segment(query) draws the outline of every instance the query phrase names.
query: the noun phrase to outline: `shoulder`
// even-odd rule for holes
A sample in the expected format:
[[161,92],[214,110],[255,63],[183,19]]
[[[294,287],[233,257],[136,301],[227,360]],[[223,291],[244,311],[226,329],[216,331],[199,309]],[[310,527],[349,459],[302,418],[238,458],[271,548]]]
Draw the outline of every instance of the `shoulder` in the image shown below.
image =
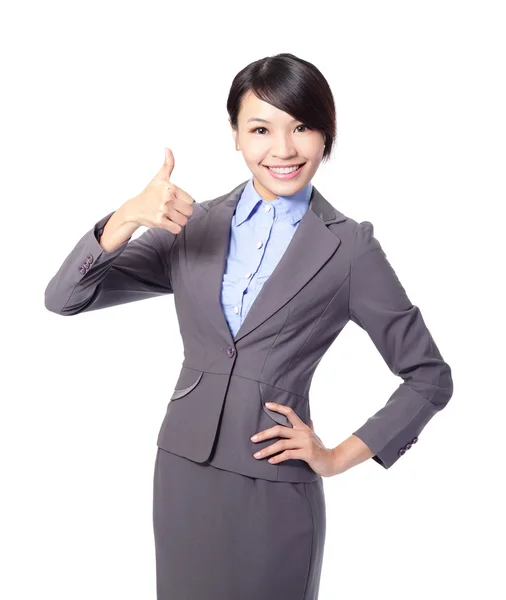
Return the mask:
[[374,226],[371,221],[366,220],[358,223],[354,229],[353,240],[353,253],[355,257],[359,256],[367,251],[380,248],[380,244],[375,236]]
[[330,230],[346,245],[354,246],[357,242],[359,246],[371,240],[374,235],[374,227],[370,220],[359,221],[338,208],[331,197],[325,196],[315,188],[313,195],[313,210],[327,225]]
[[374,226],[370,220],[365,220],[361,221],[352,217],[348,214],[343,212],[331,205],[334,209],[338,218],[335,223],[330,223],[329,227],[340,240],[354,252],[361,252],[361,250],[377,243]]

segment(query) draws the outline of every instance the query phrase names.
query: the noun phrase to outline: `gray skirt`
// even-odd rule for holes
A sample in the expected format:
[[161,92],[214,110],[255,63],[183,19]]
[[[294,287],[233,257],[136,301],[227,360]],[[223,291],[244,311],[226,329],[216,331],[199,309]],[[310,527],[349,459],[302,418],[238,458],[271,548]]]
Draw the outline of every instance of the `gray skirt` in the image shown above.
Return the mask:
[[220,469],[206,463],[198,463],[158,448],[154,472],[153,519],[156,556],[156,578],[157,600],[317,600],[322,566],[326,526],[325,502],[322,477],[311,483],[295,483],[270,481]]

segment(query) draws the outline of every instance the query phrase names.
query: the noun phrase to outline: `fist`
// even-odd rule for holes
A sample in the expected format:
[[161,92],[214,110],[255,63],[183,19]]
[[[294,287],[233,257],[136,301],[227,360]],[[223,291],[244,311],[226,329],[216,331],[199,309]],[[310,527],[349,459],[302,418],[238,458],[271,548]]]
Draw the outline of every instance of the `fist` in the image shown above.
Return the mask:
[[162,228],[176,234],[181,232],[183,226],[188,222],[188,218],[192,215],[194,199],[190,195],[170,181],[174,165],[174,157],[171,149],[165,148],[165,160],[160,170],[141,193],[130,201],[130,212],[133,221],[143,226]]

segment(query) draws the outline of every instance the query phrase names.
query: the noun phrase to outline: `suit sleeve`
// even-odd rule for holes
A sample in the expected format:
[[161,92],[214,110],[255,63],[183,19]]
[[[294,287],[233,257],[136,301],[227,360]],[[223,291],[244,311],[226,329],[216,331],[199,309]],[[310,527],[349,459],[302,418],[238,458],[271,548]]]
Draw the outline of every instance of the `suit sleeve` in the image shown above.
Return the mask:
[[173,292],[170,280],[169,254],[177,235],[163,229],[150,228],[133,240],[129,238],[115,250],[108,252],[104,251],[99,242],[100,236],[113,211],[98,221],[79,241],[64,261],[47,286],[45,292],[45,307],[50,311],[60,315],[68,316],[130,302],[137,301]]
[[368,419],[354,434],[367,444],[375,454],[372,458],[387,470],[416,443],[421,432],[433,416],[446,406],[453,393],[453,384],[450,366],[444,361],[425,323],[419,308],[412,304],[374,234],[372,222],[364,221],[358,225],[355,231],[350,277],[349,318],[366,331],[392,372],[404,380],[389,398],[385,406]]

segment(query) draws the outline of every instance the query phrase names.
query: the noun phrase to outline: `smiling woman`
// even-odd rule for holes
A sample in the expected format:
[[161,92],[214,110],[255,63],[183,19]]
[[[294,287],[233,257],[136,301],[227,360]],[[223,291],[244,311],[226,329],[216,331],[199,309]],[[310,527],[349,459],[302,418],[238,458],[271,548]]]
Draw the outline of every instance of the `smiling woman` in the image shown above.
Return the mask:
[[[325,78],[315,66],[289,53],[257,60],[235,75],[226,104],[236,150],[240,151],[253,177],[222,205],[222,225],[212,238],[187,230],[187,252],[197,241],[205,253],[215,252],[217,263],[226,265],[220,276],[220,297],[223,314],[237,345],[237,361],[229,375],[205,373],[201,380],[196,369],[182,372],[194,374],[178,382],[177,401],[170,404],[158,441],[159,448],[155,477],[154,512],[159,600],[218,598],[225,600],[278,600],[282,598],[316,600],[318,595],[326,527],[325,504],[322,477],[301,457],[293,457],[274,445],[290,441],[295,449],[311,440],[328,463],[334,458],[331,451],[323,448],[310,426],[308,396],[296,392],[307,373],[293,371],[294,379],[283,386],[275,385],[297,353],[296,346],[278,362],[274,353],[269,367],[265,363],[291,309],[278,311],[240,343],[237,337],[265,305],[275,306],[265,294],[274,280],[271,276],[289,246],[314,196],[311,180],[322,161],[330,158],[336,131],[334,99]],[[228,386],[216,436],[209,439],[207,435],[220,412],[210,395],[211,379],[221,377]],[[210,338],[209,361],[216,347]],[[215,228],[210,220],[205,225],[207,233]],[[216,364],[207,366],[212,371],[224,369]],[[329,237],[328,253],[336,250]],[[271,292],[281,301],[282,295],[271,287]],[[306,236],[313,221],[305,221]],[[198,275],[200,291],[206,282]],[[278,403],[270,408],[264,404],[270,400]],[[317,262],[323,258],[317,251],[313,255]],[[307,266],[300,273],[309,278]],[[281,272],[276,284],[283,286]],[[297,275],[291,269],[285,276]],[[280,409],[292,411],[283,415]]]
[[[172,293],[184,347],[184,358],[158,433],[153,492],[153,519],[156,553],[157,600],[318,600],[326,530],[326,512],[322,477],[333,476],[371,457],[386,470],[414,447],[424,426],[448,403],[453,391],[450,367],[443,359],[417,307],[413,305],[387,259],[369,221],[358,222],[342,213],[315,188],[311,180],[322,161],[329,160],[336,132],[334,100],[327,82],[316,66],[291,54],[281,54],[248,64],[233,80],[227,104],[233,140],[253,176],[217,198],[198,202],[171,181],[175,158],[167,149],[165,163],[144,191],[96,222],[79,241],[45,289],[46,308],[60,315],[72,315]],[[404,379],[384,406],[336,448],[326,448],[314,430],[310,414],[310,388],[314,373],[327,350],[350,320],[365,330],[393,373]],[[142,224],[149,228],[133,241],[129,236]]]
[[[312,64],[289,53],[285,53],[257,61],[246,67],[235,77],[227,101],[227,108],[237,151],[241,150],[245,160],[255,179],[255,186],[259,194],[267,201],[276,199],[278,195],[289,196],[311,181],[321,162],[329,161],[335,141],[336,133],[335,105],[331,89],[320,71]],[[273,167],[280,168],[281,172],[274,171]],[[290,169],[302,165],[297,171]]]

